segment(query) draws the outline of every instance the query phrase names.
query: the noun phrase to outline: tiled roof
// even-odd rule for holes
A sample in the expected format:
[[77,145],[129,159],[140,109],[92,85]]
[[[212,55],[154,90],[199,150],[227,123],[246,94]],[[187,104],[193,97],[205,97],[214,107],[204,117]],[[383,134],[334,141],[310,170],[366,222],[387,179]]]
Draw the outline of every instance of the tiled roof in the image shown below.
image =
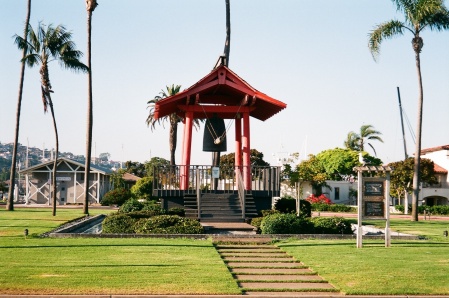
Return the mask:
[[428,153],[440,151],[445,150],[449,150],[449,145],[444,145],[440,146],[431,148],[423,149],[421,150],[421,154],[424,155]]
[[435,163],[434,164],[434,169],[435,173],[440,174],[446,174],[449,172],[444,168]]

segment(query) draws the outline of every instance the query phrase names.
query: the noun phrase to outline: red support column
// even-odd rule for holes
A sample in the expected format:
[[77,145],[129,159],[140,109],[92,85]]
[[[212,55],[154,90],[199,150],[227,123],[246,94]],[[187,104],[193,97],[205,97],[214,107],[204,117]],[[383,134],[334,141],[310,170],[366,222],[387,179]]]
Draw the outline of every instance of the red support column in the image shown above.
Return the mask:
[[235,118],[235,168],[241,170],[242,160],[242,121],[241,117],[237,117],[239,118]]
[[185,115],[185,121],[183,138],[182,157],[182,162],[180,172],[180,190],[187,190],[189,186],[189,173],[191,153],[192,130],[193,120],[193,112],[188,111]]
[[251,190],[251,173],[250,150],[250,121],[249,112],[245,112],[244,114],[243,112],[243,135],[242,139],[243,151],[243,166],[244,170],[243,175],[245,187],[246,190]]

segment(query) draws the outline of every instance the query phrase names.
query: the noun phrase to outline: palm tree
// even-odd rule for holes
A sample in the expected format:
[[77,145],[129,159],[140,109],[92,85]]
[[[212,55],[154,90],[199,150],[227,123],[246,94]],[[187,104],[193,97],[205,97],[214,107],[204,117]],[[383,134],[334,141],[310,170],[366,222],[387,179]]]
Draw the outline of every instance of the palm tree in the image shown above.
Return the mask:
[[52,98],[50,94],[54,92],[51,85],[49,75],[48,63],[54,60],[58,61],[62,67],[78,72],[78,71],[87,72],[89,68],[78,60],[83,54],[76,49],[74,42],[71,40],[72,34],[66,30],[64,26],[59,25],[55,28],[51,25],[46,26],[39,22],[38,28],[36,33],[30,25],[28,28],[28,41],[16,35],[15,42],[20,49],[25,49],[28,54],[21,60],[27,63],[30,68],[40,64],[41,86],[41,91],[44,108],[44,112],[47,112],[48,106],[50,107],[55,135],[56,151],[53,168],[52,181],[53,191],[52,189],[53,205],[53,216],[56,216],[56,177],[59,146],[58,134]]
[[[176,94],[179,93],[181,86],[172,84],[171,86],[166,86],[166,92],[162,89],[159,95],[155,96],[154,99],[148,101],[147,104],[149,104],[150,110],[149,114],[146,120],[147,125],[151,127],[152,131],[155,127],[156,122],[159,124],[167,120],[170,122],[170,132],[169,136],[170,152],[170,165],[172,166],[176,165],[175,158],[175,153],[177,145],[177,127],[178,123],[183,121],[183,118],[174,113],[162,118],[156,120],[154,117],[155,108],[155,104],[159,101],[163,99]],[[198,128],[200,124],[198,119],[194,119],[193,122],[195,128]]]
[[356,133],[352,131],[348,133],[347,138],[344,143],[344,146],[349,149],[356,151],[360,151],[360,147],[358,143],[359,139],[359,135]]
[[382,138],[380,136],[382,132],[376,131],[372,125],[362,125],[360,129],[360,133],[358,134],[352,131],[348,133],[347,139],[344,143],[346,148],[357,151],[364,151],[366,145],[370,146],[374,152],[377,157],[376,150],[372,144],[367,141],[375,140],[383,142]]
[[88,215],[89,191],[90,162],[91,160],[92,134],[93,122],[93,111],[92,88],[92,78],[91,55],[91,27],[92,13],[95,9],[98,4],[96,0],[86,0],[87,18],[87,34],[88,38],[87,45],[87,67],[89,68],[88,77],[88,102],[87,121],[86,144],[86,155],[85,166],[84,187],[85,185],[84,194],[84,202],[83,213]]
[[420,177],[419,176],[421,145],[423,102],[423,89],[420,62],[420,55],[423,45],[423,40],[420,34],[426,28],[439,31],[449,28],[449,12],[444,4],[444,0],[392,0],[396,6],[398,11],[402,12],[404,16],[404,21],[392,20],[377,25],[369,35],[369,41],[368,45],[375,61],[380,52],[380,46],[383,40],[404,34],[404,32],[410,32],[413,36],[412,41],[412,45],[415,55],[415,60],[418,77],[418,105],[417,128],[413,182],[412,217],[412,221],[418,221],[418,212],[417,208],[418,204],[419,188]]
[[[8,192],[8,200],[6,208],[7,210],[12,211],[14,210],[14,184],[16,173],[17,151],[18,140],[19,134],[20,118],[21,108],[23,89],[24,78],[25,72],[25,63],[24,59],[26,56],[27,50],[25,47],[22,51],[21,71],[20,76],[19,91],[17,105],[16,114],[16,118],[15,135],[13,148],[11,169],[10,172],[10,186]],[[24,41],[27,42],[28,34],[27,28],[28,29],[31,10],[31,0],[27,0],[27,12],[24,31]]]

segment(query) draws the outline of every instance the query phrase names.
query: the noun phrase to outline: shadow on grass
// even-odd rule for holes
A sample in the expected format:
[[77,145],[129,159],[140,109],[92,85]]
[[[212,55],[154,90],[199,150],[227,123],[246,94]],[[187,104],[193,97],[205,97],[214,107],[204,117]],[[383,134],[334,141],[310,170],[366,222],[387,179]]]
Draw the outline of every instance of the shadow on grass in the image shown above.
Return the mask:
[[65,245],[47,245],[39,243],[38,246],[24,245],[4,246],[0,246],[0,249],[12,249],[10,248],[19,249],[34,249],[57,248],[75,248],[98,247],[109,247],[107,248],[114,247],[177,247],[181,248],[185,247],[200,248],[209,248],[214,249],[214,245],[205,245],[183,244],[164,244],[160,243],[150,244],[137,244],[139,243],[131,244],[111,244],[107,243],[103,244],[77,244],[73,245],[69,244]]
[[[425,241],[421,242],[415,241],[405,241],[401,242],[392,242],[390,246],[411,247],[441,247],[448,248],[449,242],[429,242]],[[340,242],[340,240],[336,240],[335,242],[321,243],[290,243],[280,244],[279,247],[308,247],[329,246],[351,246],[356,245],[356,242]],[[385,243],[382,241],[380,239],[378,243],[370,242],[363,243],[363,247],[385,247]]]
[[63,265],[57,264],[59,265],[47,265],[25,266],[28,268],[52,268],[56,267],[61,268],[59,267],[82,268],[89,268],[94,267],[98,268],[107,267],[180,267],[183,265],[174,265],[154,264],[126,264],[122,265],[104,264],[90,265],[92,264],[81,265],[77,265],[71,264],[67,265]]

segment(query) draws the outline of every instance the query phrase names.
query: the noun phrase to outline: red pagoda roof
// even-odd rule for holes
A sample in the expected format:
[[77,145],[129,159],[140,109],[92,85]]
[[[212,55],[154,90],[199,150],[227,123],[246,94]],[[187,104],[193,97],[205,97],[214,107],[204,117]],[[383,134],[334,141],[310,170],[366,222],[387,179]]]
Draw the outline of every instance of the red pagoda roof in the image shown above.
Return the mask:
[[210,118],[216,112],[222,119],[231,119],[235,117],[238,112],[249,111],[251,116],[260,120],[264,121],[282,110],[286,108],[286,104],[267,95],[257,90],[250,85],[227,67],[222,65],[214,70],[198,82],[187,89],[179,93],[159,101],[155,105],[154,119],[158,119],[169,115],[175,113],[183,117],[186,110],[193,111],[195,119]]

